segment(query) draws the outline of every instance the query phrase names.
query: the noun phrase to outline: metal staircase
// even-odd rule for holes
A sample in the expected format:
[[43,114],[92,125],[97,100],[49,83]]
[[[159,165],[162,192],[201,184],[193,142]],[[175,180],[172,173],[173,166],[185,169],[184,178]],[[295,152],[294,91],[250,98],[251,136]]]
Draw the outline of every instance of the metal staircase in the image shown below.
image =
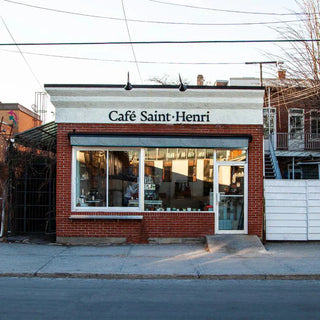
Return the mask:
[[267,154],[266,152],[264,157],[265,163],[265,176],[264,174],[265,179],[274,179],[276,178],[276,174],[272,161],[271,154],[268,152]]

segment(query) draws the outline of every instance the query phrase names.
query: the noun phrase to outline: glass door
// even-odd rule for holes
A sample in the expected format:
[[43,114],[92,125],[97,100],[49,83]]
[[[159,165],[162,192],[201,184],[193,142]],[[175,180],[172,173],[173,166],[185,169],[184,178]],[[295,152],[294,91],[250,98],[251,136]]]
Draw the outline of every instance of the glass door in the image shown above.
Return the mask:
[[247,233],[247,214],[246,191],[246,165],[218,164],[217,171],[218,171],[217,184],[216,191],[217,189],[216,198],[216,233]]

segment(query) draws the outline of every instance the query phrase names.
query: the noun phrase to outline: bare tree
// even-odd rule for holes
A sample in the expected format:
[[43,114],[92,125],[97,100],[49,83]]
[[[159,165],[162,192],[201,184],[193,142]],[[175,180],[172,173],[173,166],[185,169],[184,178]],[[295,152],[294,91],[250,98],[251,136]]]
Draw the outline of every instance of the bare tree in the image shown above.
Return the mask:
[[[164,74],[161,76],[155,76],[148,79],[148,80],[157,84],[164,85],[178,85],[180,82],[178,76],[177,78],[173,80],[168,74]],[[185,84],[189,84],[189,81],[185,79],[183,79],[183,83]]]
[[285,27],[277,30],[280,34],[282,38],[289,40],[300,40],[295,42],[290,42],[289,47],[283,48],[281,58],[285,63],[287,75],[290,79],[297,79],[300,85],[308,87],[312,87],[318,90],[320,77],[320,63],[319,59],[320,49],[320,22],[320,0],[297,0],[296,2],[300,10],[303,14],[297,14],[299,21],[298,25],[288,25]]

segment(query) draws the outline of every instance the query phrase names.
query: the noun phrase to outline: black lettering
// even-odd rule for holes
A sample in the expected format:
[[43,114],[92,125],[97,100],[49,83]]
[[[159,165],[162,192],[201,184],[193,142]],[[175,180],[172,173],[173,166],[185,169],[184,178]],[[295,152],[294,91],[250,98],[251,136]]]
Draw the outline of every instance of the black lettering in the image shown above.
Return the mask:
[[118,114],[118,112],[114,110],[112,111],[110,111],[109,114],[109,120],[112,121],[117,121],[117,118],[113,118],[113,114],[114,112],[117,116]]
[[134,110],[131,115],[129,117],[130,121],[133,122],[136,120],[136,115]]
[[142,122],[147,121],[147,111],[141,111],[140,116],[141,116],[140,119]]
[[182,113],[181,116],[179,111],[176,111],[176,121],[178,122],[180,121],[185,122],[185,111],[181,112]]
[[195,114],[194,116],[193,114],[193,121],[196,122],[202,122],[201,118],[199,114]]

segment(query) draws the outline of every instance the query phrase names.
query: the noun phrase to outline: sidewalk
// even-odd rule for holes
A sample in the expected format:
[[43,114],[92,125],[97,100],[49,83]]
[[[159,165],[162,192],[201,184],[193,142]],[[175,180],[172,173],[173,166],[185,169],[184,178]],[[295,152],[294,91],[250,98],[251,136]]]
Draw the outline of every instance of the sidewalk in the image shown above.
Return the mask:
[[0,243],[0,276],[52,277],[97,278],[114,279],[118,278],[129,279],[215,279],[320,279],[320,242],[290,242],[286,243],[266,243],[265,251],[253,252],[239,252],[235,254],[222,252],[208,252],[205,245],[198,244],[188,245],[134,245],[112,246],[63,246],[52,244],[41,245],[33,244],[7,243]]

